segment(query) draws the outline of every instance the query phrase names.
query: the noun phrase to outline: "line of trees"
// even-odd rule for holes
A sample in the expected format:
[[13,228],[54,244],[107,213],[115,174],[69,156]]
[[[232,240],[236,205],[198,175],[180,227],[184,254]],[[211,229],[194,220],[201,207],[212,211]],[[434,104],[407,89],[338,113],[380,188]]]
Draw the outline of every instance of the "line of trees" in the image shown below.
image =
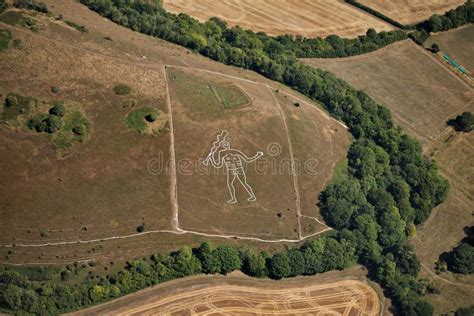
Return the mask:
[[[173,255],[132,263],[113,278],[101,278],[99,282],[75,286],[66,297],[75,296],[82,305],[61,308],[77,308],[136,290],[157,281],[203,272],[225,273],[241,265],[241,269],[250,275],[280,278],[303,274],[312,274],[334,269],[342,269],[351,262],[359,262],[367,266],[372,276],[388,290],[395,304],[404,315],[431,315],[433,310],[430,304],[422,300],[423,289],[417,278],[420,264],[408,242],[415,231],[415,226],[427,219],[432,208],[444,200],[448,191],[448,182],[438,175],[436,164],[422,155],[420,144],[393,125],[389,110],[378,104],[363,92],[355,89],[329,72],[313,68],[298,61],[301,53],[296,49],[304,40],[287,36],[273,38],[263,34],[244,30],[239,27],[228,28],[224,22],[214,18],[203,24],[184,14],[174,15],[166,12],[156,3],[143,0],[80,0],[88,7],[126,27],[182,45],[217,61],[255,71],[271,79],[287,85],[316,101],[321,102],[331,115],[345,122],[354,138],[348,156],[348,178],[337,184],[328,186],[321,196],[321,208],[326,221],[337,229],[334,235],[311,241],[301,248],[278,253],[269,259],[265,254],[253,252],[246,258],[241,250],[206,246],[196,251],[186,247]],[[334,35],[323,39],[313,39],[323,48],[313,51],[321,57],[361,53],[357,50],[349,51],[347,41]],[[376,39],[382,35],[369,31],[366,37]]]
[[[248,275],[256,277],[270,277],[276,279],[299,275],[310,275],[336,269],[343,269],[353,264],[354,250],[348,243],[341,242],[334,236],[328,236],[305,243],[302,247],[280,252],[271,256],[264,252],[259,252],[252,249],[226,245],[215,247],[209,242],[205,242],[197,248],[183,247],[178,251],[167,255],[158,254],[128,262],[123,269],[105,276],[90,274],[85,281],[77,284],[71,283],[72,276],[83,271],[85,266],[78,263],[69,266],[62,271],[53,268],[39,271],[34,267],[21,269],[4,267],[0,269],[0,307],[17,312],[21,311],[43,315],[52,315],[82,308],[124,295],[157,284],[177,278],[204,273],[215,273],[226,274],[236,270],[241,270]],[[60,278],[62,282],[52,281]]]
[[405,25],[389,17],[384,14],[369,7],[355,0],[346,0],[344,1],[363,10],[387,22],[402,29],[412,29],[415,27],[412,25]]
[[409,34],[409,37],[419,44],[421,45],[429,36],[430,32],[438,32],[445,31],[459,27],[468,23],[474,23],[474,2],[471,0],[467,0],[466,3],[454,9],[450,10],[443,15],[432,15],[428,20],[418,23],[416,26],[417,31],[415,31]]

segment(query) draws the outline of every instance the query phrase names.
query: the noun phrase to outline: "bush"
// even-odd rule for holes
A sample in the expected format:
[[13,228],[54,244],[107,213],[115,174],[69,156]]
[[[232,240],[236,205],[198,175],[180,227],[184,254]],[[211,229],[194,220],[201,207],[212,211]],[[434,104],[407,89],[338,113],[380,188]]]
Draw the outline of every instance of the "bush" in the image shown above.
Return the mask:
[[66,111],[63,103],[59,102],[57,102],[51,109],[50,107],[49,114],[54,115],[61,117],[63,117]]
[[46,5],[43,2],[35,0],[15,0],[14,3],[15,8],[32,10],[44,13],[48,13],[48,9]]
[[147,122],[152,122],[156,121],[157,117],[156,113],[150,113],[146,115],[145,118]]
[[87,127],[83,124],[79,124],[72,129],[73,133],[79,136],[83,136],[87,134]]
[[127,95],[131,93],[132,92],[132,88],[124,84],[117,84],[113,89],[115,93],[115,94],[120,95]]
[[52,87],[51,88],[51,92],[55,94],[59,93],[60,89],[58,87],[54,86]]
[[431,46],[431,52],[436,53],[437,53],[441,50],[440,49],[437,43],[433,43]]
[[145,231],[145,226],[143,223],[141,226],[140,224],[137,228],[137,232],[141,233]]
[[448,121],[448,125],[452,126],[456,131],[469,132],[471,132],[474,128],[474,114],[471,112],[463,112],[463,113],[455,118]]

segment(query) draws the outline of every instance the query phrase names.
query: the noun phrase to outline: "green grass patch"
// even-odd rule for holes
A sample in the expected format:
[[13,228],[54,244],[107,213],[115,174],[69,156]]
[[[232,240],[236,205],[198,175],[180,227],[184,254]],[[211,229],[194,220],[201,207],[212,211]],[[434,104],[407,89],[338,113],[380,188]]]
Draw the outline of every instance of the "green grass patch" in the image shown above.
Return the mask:
[[39,134],[48,133],[55,148],[59,152],[63,152],[72,147],[74,143],[83,142],[88,139],[91,132],[91,124],[82,112],[72,105],[66,105],[62,102],[52,102],[54,103],[40,101],[32,97],[10,93],[5,100],[2,116],[2,121],[12,128],[26,128]]
[[74,22],[67,20],[63,21],[69,26],[72,27],[78,31],[82,33],[89,33],[89,30],[84,26],[86,25],[80,25]]
[[250,101],[246,94],[236,86],[231,84],[223,84],[206,81],[201,78],[183,71],[174,69],[170,70],[170,81],[177,94],[184,104],[193,104],[188,109],[191,118],[197,120],[205,118],[214,117],[222,115],[226,109],[238,108],[248,105]]
[[10,31],[8,30],[6,30],[0,29],[0,52],[7,50],[10,46],[10,44],[12,40],[12,35]]
[[349,175],[348,170],[348,160],[346,157],[345,159],[339,162],[335,167],[333,173],[333,175],[330,182],[325,185],[325,187],[343,182],[344,180],[348,179]]
[[242,107],[249,104],[250,100],[240,89],[235,86],[231,85],[216,85],[218,86],[211,85],[211,89],[212,89],[216,97],[222,104],[226,108],[235,108]]
[[64,123],[62,127],[57,132],[53,134],[52,141],[56,149],[61,152],[69,149],[77,142],[81,143],[88,139],[92,129],[91,124],[87,118],[79,110],[69,109],[66,113],[64,117]]
[[149,130],[150,124],[153,122],[148,122],[146,118],[150,116],[155,116],[157,120],[160,116],[157,110],[153,108],[149,107],[143,107],[132,111],[127,115],[126,120],[126,125],[137,132],[141,133],[145,133]]
[[5,123],[10,124],[14,121],[21,115],[27,115],[31,113],[38,103],[38,100],[32,97],[24,96],[19,95],[14,93],[10,93],[5,100],[4,105],[4,110],[2,114],[2,119]]
[[115,93],[115,94],[120,95],[127,95],[131,93],[132,92],[132,88],[130,86],[123,84],[117,84],[113,89]]

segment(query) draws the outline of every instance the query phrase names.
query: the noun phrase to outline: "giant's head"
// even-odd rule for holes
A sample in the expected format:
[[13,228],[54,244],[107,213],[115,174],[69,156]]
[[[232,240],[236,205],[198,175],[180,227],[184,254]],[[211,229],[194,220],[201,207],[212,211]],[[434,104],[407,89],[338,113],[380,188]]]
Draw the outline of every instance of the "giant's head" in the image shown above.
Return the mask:
[[227,141],[222,141],[221,144],[224,149],[229,149],[230,147],[230,143]]

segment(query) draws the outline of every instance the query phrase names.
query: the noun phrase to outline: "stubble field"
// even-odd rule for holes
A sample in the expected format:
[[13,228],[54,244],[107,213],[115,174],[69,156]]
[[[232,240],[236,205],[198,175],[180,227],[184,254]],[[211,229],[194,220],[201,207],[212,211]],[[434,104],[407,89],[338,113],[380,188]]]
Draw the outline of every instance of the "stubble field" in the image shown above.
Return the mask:
[[339,0],[335,1],[307,0],[297,1],[279,0],[275,1],[265,0],[256,1],[246,0],[228,0],[224,1],[196,0],[164,0],[163,5],[166,10],[175,13],[185,13],[201,21],[206,21],[213,16],[218,17],[233,26],[238,25],[245,29],[250,29],[256,32],[262,31],[270,35],[277,35],[290,34],[308,37],[325,37],[332,34],[336,34],[343,37],[354,37],[365,34],[368,28],[373,28],[378,31],[388,31],[394,29],[391,25],[349,5]]
[[378,11],[400,23],[405,24],[409,24],[422,21],[434,14],[444,14],[445,12],[455,8],[465,2],[464,0],[400,0],[396,1],[386,0],[359,0],[359,2],[377,11]]
[[[110,303],[106,303],[74,314],[75,315],[105,314],[124,315],[156,315],[169,314],[192,315],[227,314],[252,314],[265,315],[284,314],[339,315],[379,315],[382,305],[375,289],[361,279],[353,277],[342,277],[346,272],[330,272],[319,276],[307,277],[301,277],[290,280],[271,281],[267,280],[253,280],[236,273],[226,277],[218,276],[199,276],[174,281],[132,294]],[[349,269],[354,274],[360,274],[357,269]]]

